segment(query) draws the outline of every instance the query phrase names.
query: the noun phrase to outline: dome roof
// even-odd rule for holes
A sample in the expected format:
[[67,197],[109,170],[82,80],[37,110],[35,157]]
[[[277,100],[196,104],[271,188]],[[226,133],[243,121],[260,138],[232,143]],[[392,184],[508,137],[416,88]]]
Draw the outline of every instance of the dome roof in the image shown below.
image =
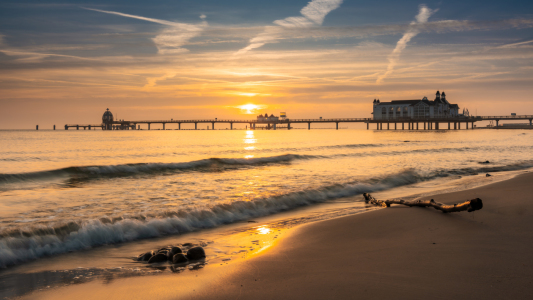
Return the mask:
[[107,109],[104,113],[102,117],[102,121],[105,123],[107,122],[111,122],[115,119],[113,119],[113,114],[109,111],[108,107]]

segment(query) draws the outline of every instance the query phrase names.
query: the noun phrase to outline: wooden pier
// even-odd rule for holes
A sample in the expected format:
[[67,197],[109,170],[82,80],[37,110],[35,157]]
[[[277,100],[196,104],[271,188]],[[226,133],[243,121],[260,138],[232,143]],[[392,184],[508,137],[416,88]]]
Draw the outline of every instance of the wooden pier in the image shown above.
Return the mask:
[[293,124],[307,124],[307,129],[311,130],[311,124],[315,124],[334,123],[337,130],[339,129],[339,123],[367,123],[367,129],[370,129],[370,124],[376,124],[376,130],[449,130],[474,129],[475,122],[491,120],[496,121],[497,127],[500,120],[528,120],[530,125],[532,125],[533,115],[521,115],[517,116],[487,116],[436,118],[422,118],[418,119],[410,118],[379,119],[363,118],[298,119],[284,119],[276,121],[268,121],[228,119],[221,120],[215,119],[171,120],[150,120],[128,121],[122,120],[106,122],[101,124],[65,124],[65,130],[72,128],[88,130],[96,129],[109,130],[141,130],[141,125],[145,125],[149,131],[152,124],[161,124],[164,131],[167,124],[177,124],[180,131],[182,124],[194,124],[194,129],[198,131],[198,124],[210,124],[210,130],[216,130],[216,124],[230,124],[230,130],[233,130],[233,124],[247,124],[248,128],[252,130],[257,129],[264,129],[271,130],[284,129],[291,130]]

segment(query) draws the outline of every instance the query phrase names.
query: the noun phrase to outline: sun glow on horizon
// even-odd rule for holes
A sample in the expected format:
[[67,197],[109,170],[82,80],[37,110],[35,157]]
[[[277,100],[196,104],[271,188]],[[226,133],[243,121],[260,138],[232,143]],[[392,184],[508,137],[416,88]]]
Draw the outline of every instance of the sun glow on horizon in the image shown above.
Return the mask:
[[253,114],[257,113],[257,110],[262,109],[266,107],[265,105],[247,104],[243,105],[237,106],[237,108],[241,109],[241,113],[246,114]]

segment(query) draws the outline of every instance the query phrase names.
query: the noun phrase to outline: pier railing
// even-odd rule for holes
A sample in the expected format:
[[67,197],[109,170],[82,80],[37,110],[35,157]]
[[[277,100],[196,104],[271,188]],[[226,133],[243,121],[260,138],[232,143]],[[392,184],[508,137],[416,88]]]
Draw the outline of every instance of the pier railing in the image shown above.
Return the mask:
[[533,115],[513,115],[509,116],[481,116],[479,117],[483,120],[502,120],[509,119],[520,120],[524,120],[533,119]]
[[330,119],[291,119],[269,120],[258,120],[250,119],[252,120],[224,119],[202,119],[180,120],[149,120],[127,121],[128,120],[120,121],[113,121],[112,124],[120,124],[125,123],[136,124],[159,123],[220,123],[277,123],[310,122],[363,122],[370,121],[372,118],[332,118]]

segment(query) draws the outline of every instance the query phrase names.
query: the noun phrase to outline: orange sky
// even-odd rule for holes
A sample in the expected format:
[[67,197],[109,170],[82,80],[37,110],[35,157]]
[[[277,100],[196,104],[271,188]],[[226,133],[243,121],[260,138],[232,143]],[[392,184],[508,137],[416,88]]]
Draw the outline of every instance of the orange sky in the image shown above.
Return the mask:
[[[373,99],[390,100],[432,98],[437,90],[445,91],[450,102],[469,109],[471,114],[484,115],[533,114],[532,88],[533,70],[533,41],[518,36],[530,33],[533,21],[522,19],[520,26],[500,24],[514,36],[491,35],[489,30],[469,29],[465,22],[454,21],[451,15],[447,18],[436,9],[427,8],[425,19],[419,19],[423,8],[414,6],[403,17],[405,23],[379,25],[347,27],[341,24],[326,25],[329,15],[321,23],[298,9],[284,14],[300,18],[297,25],[286,23],[294,19],[280,17],[268,23],[230,25],[209,23],[209,14],[184,25],[160,19],[150,20],[134,14],[123,16],[109,9],[104,12],[75,8],[77,12],[100,18],[103,28],[89,34],[90,42],[76,44],[78,36],[62,41],[49,41],[41,43],[17,43],[12,33],[0,26],[0,106],[0,129],[23,128],[62,126],[66,123],[99,123],[103,112],[108,108],[120,119],[256,118],[235,107],[244,104],[262,105],[259,111],[277,114],[284,110],[290,118],[370,117]],[[325,14],[341,13],[347,2],[339,6]],[[412,38],[402,46],[402,41],[411,33]],[[442,42],[435,42],[437,36]]]

